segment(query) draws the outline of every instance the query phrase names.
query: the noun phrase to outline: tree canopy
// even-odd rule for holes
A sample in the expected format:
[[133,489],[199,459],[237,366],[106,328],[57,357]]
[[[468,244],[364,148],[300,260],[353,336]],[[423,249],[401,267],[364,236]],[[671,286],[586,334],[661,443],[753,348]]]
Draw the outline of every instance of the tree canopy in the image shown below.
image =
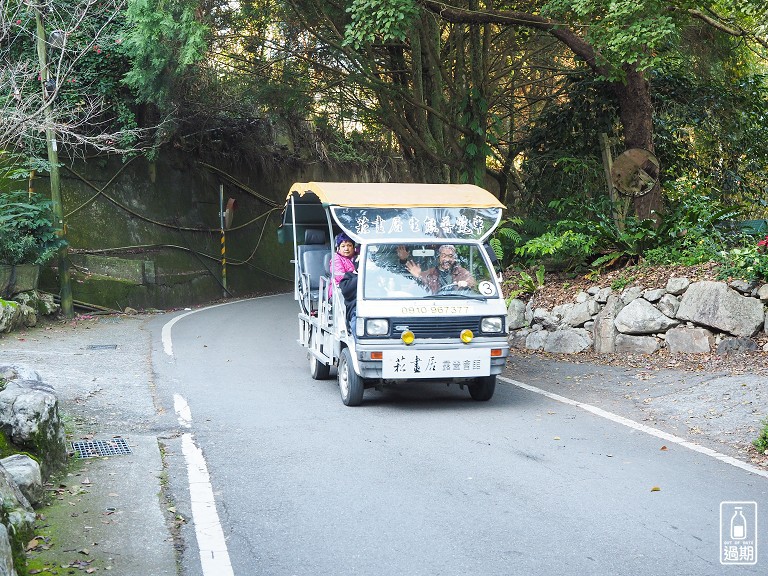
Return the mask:
[[[664,185],[635,200],[635,213],[642,218],[664,212],[664,191],[697,181],[717,196],[758,205],[766,190],[766,58],[768,47],[764,2],[756,0],[662,2],[658,0],[559,0],[519,2],[492,0],[335,0],[248,0],[239,3],[179,0],[129,0],[124,4],[69,3],[53,0],[45,18],[46,30],[63,30],[66,48],[58,51],[48,44],[56,93],[56,130],[73,146],[95,143],[107,148],[136,139],[136,128],[156,128],[156,144],[172,141],[203,153],[236,153],[250,142],[280,139],[279,130],[288,130],[287,139],[316,138],[315,152],[322,161],[374,163],[401,158],[416,181],[489,183],[517,214],[568,196],[592,197],[606,192],[599,142],[605,133],[617,152],[638,146],[658,154]],[[45,104],[34,42],[34,5],[14,0],[0,0],[3,112],[0,147],[23,146],[39,137]]]

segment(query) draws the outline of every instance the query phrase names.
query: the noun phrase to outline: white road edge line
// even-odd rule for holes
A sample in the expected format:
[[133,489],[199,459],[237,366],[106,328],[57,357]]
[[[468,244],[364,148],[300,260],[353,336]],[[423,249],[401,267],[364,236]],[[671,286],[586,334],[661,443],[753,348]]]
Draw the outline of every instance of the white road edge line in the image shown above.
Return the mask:
[[528,384],[500,376],[500,380],[523,389],[542,395],[556,401],[582,409],[598,416],[633,429],[678,445],[713,458],[717,460],[768,479],[768,472],[734,458],[686,440],[683,438],[634,421],[586,403],[579,402],[544,390]]
[[161,340],[163,345],[163,349],[166,355],[173,357],[173,349],[171,331],[173,325],[182,319],[192,314],[206,310],[222,306],[253,300],[261,299],[271,297],[276,295],[268,295],[264,296],[232,301],[222,303],[204,307],[199,309],[190,311],[175,317],[163,325],[161,332]]
[[[183,433],[182,438],[182,450],[187,466],[192,514],[198,546],[203,576],[234,576],[223,531],[217,514],[215,500],[206,463],[202,451],[195,443],[191,433]],[[186,427],[191,427],[191,412],[187,402],[182,396],[174,394],[174,404],[180,424]]]
[[174,394],[174,409],[180,425],[186,428],[191,428],[192,421],[191,410],[185,398],[178,394]]
[[197,311],[191,311],[175,317],[162,326],[161,337],[164,351],[166,355],[173,357],[173,351],[171,335],[171,329],[174,324],[185,317],[196,312]]

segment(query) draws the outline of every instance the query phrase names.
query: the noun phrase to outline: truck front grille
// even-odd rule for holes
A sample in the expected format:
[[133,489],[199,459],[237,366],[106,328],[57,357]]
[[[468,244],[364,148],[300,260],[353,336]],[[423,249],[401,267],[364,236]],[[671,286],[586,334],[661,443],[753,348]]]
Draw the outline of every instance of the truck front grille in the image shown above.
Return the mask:
[[410,317],[392,318],[390,326],[390,337],[398,339],[405,330],[411,330],[417,338],[459,338],[461,331],[468,328],[477,336],[480,332],[480,323],[481,317],[477,316],[472,317],[450,318],[443,317],[431,318]]

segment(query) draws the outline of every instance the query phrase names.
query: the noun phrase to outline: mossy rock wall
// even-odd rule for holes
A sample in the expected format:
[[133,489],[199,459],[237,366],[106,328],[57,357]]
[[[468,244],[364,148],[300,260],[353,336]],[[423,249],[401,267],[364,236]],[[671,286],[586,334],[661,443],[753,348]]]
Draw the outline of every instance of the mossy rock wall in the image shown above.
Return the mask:
[[[246,296],[256,293],[292,290],[292,245],[278,243],[276,231],[280,221],[280,209],[291,185],[296,181],[335,180],[366,181],[370,175],[336,172],[318,163],[294,161],[286,162],[275,157],[274,166],[263,161],[228,165],[209,160],[201,161],[173,150],[164,150],[153,163],[142,157],[127,160],[119,157],[106,157],[67,164],[61,171],[62,195],[70,254],[73,296],[75,301],[116,309],[173,308],[203,303],[225,296],[221,265],[222,243],[219,228],[219,188],[224,181],[224,201],[232,197],[237,204],[231,227],[226,233],[226,284],[231,296]],[[40,287],[58,293],[57,264],[53,261],[42,275]],[[48,180],[40,177],[35,184],[40,193],[48,193]],[[221,175],[226,175],[268,200],[258,198]]]

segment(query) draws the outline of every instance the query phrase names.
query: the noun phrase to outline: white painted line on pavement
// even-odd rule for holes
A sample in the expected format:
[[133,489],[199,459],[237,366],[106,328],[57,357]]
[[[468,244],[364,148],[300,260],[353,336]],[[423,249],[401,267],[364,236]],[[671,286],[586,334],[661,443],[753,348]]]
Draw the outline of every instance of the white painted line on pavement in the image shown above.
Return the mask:
[[179,424],[186,428],[191,428],[192,421],[191,410],[185,398],[178,394],[174,394],[174,408],[177,415]]
[[164,352],[169,356],[173,356],[173,352],[171,334],[171,329],[174,324],[185,317],[196,312],[197,311],[191,311],[175,317],[162,326],[161,336]]
[[231,566],[225,539],[219,520],[210,479],[202,452],[195,444],[191,434],[186,433],[182,435],[182,449],[187,462],[190,490],[191,508],[203,574],[207,576],[234,576]]
[[580,408],[601,417],[630,428],[662,439],[708,456],[725,463],[763,477],[768,478],[768,472],[737,459],[688,441],[683,438],[634,421],[586,403],[579,402],[509,378],[499,376],[498,379],[518,387],[544,396],[559,402]]
[[[189,483],[191,508],[203,575],[208,576],[235,576],[229,558],[226,542],[216,509],[216,504],[205,459],[201,450],[195,443],[191,433],[184,433],[182,437],[182,451],[186,460]],[[182,396],[174,394],[174,403],[179,422],[191,426],[191,412],[187,402]]]

